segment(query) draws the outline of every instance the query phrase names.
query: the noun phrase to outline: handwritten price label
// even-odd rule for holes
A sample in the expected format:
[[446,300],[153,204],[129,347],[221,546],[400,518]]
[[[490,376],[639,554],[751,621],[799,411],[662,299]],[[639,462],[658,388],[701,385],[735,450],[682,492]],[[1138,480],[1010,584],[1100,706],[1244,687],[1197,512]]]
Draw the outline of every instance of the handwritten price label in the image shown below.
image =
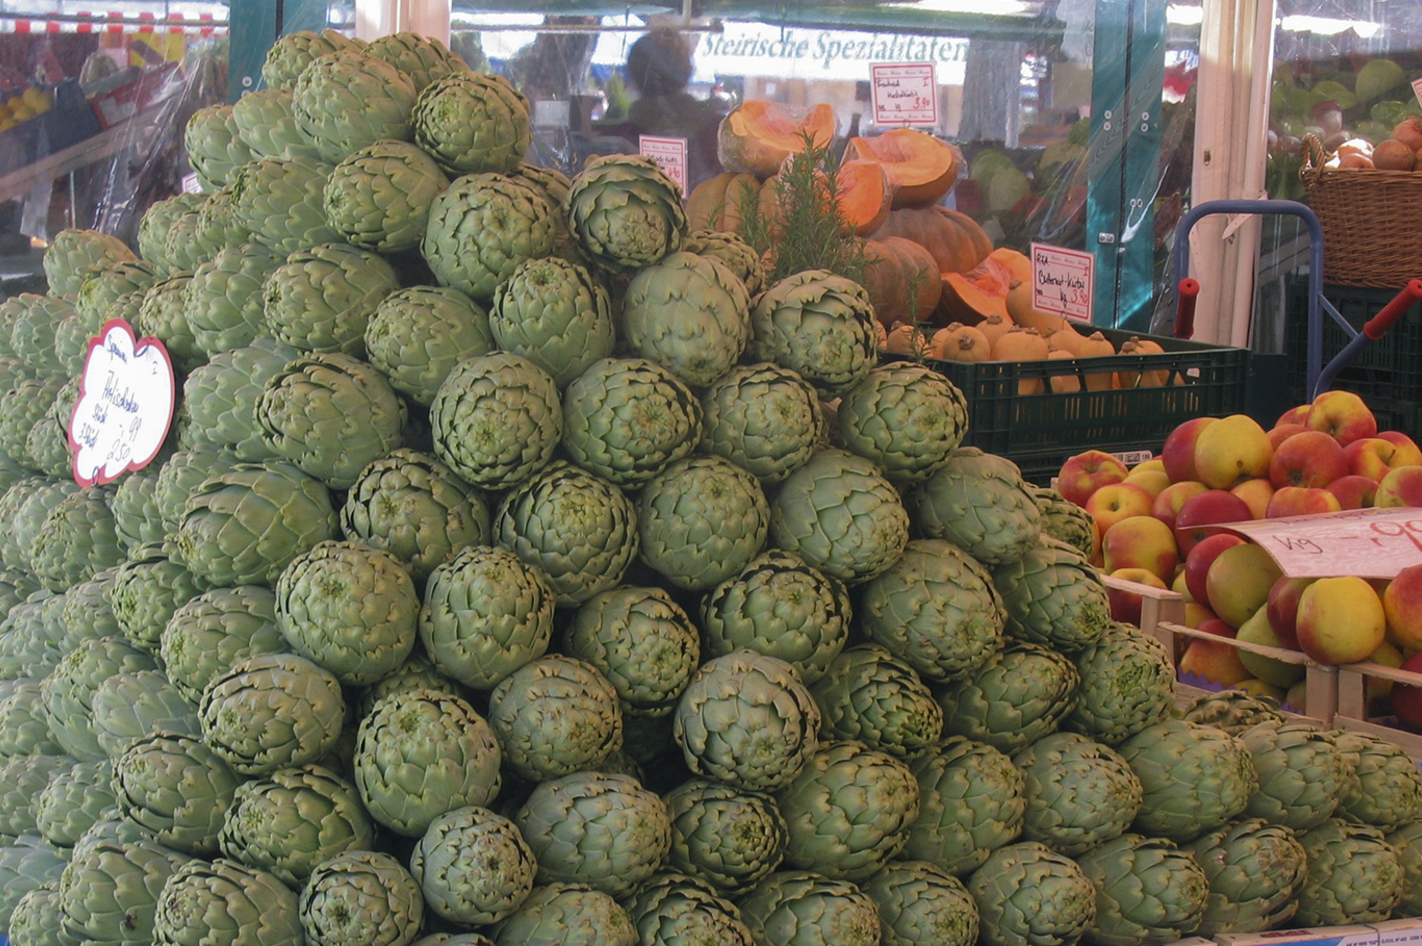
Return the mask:
[[1070,319],[1087,323],[1092,322],[1092,311],[1094,268],[1094,256],[1090,253],[1033,242],[1031,248],[1033,291],[1033,306],[1039,310],[1058,314]]
[[1404,567],[1422,563],[1422,509],[1409,508],[1371,508],[1339,512],[1232,523],[1223,527],[1257,543],[1273,557],[1286,576],[1305,578],[1331,577],[1348,575],[1366,578],[1391,579]]
[[688,193],[687,162],[687,139],[649,136],[639,136],[639,153],[651,157],[657,164],[682,190],[683,194]]
[[937,125],[938,116],[936,70],[933,62],[903,64],[876,64],[871,66],[871,88],[875,122],[882,125]]
[[106,323],[100,336],[90,341],[80,384],[80,395],[69,424],[69,443],[73,456],[73,477],[82,486],[108,483],[127,471],[140,469],[153,460],[166,437],[174,410],[175,382],[169,354],[157,338],[136,339],[130,324],[114,318]]

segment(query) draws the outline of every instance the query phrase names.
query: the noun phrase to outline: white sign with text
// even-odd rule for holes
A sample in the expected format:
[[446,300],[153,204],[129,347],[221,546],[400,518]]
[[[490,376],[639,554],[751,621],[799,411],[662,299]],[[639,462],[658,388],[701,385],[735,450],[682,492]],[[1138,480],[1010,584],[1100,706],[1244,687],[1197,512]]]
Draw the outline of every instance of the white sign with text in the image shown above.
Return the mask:
[[688,194],[687,161],[687,139],[681,138],[647,136],[643,135],[639,137],[639,153],[653,159],[665,174],[678,184],[684,194]]
[[90,340],[81,378],[79,397],[69,424],[69,442],[73,457],[73,477],[82,486],[102,485],[131,470],[142,469],[156,456],[167,434],[173,416],[175,399],[175,381],[170,358],[162,342],[155,338],[137,339],[129,323],[115,318],[106,323],[99,337]]
[[876,64],[871,67],[871,90],[875,122],[881,125],[936,125],[938,120],[936,70],[933,62],[898,64]]
[[1033,242],[1031,248],[1033,291],[1033,307],[1042,311],[1054,313],[1076,321],[1092,323],[1092,309],[1094,269],[1094,257],[1091,253],[1067,249]]

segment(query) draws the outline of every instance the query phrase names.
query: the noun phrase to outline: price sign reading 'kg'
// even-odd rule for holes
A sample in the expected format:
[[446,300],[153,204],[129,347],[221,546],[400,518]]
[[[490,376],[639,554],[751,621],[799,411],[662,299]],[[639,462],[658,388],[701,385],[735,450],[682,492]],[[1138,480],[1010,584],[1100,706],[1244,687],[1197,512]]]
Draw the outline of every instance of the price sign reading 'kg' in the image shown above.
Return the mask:
[[1221,526],[1261,545],[1274,559],[1287,577],[1311,578],[1350,575],[1366,578],[1391,579],[1403,568],[1422,562],[1422,509],[1369,507],[1357,510],[1231,523]]
[[875,123],[882,125],[910,125],[935,126],[938,122],[937,87],[935,64],[931,62],[901,64],[876,64],[871,67],[871,89]]
[[652,158],[659,168],[681,188],[684,195],[688,192],[687,157],[688,141],[684,138],[644,136],[639,136],[639,152],[644,156]]
[[1090,253],[1033,242],[1031,246],[1031,254],[1033,289],[1033,307],[1041,311],[1054,313],[1073,320],[1090,323],[1092,318],[1093,283],[1095,257]]
[[83,487],[110,482],[127,471],[143,468],[155,457],[167,434],[174,410],[175,382],[169,354],[157,338],[137,339],[128,323],[114,318],[105,324],[100,336],[91,340],[81,376],[80,394],[69,424],[69,443],[73,456],[73,477]]

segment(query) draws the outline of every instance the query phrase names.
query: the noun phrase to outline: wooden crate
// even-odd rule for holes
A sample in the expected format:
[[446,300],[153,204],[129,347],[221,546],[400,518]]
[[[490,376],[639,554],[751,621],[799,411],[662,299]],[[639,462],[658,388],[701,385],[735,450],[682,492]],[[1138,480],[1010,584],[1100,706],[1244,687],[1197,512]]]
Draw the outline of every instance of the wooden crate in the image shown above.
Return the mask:
[[1368,716],[1366,689],[1367,677],[1374,677],[1422,687],[1422,674],[1402,670],[1368,661],[1338,667],[1338,700],[1333,725],[1339,728],[1369,733],[1398,744],[1414,759],[1422,760],[1422,736],[1390,725]]

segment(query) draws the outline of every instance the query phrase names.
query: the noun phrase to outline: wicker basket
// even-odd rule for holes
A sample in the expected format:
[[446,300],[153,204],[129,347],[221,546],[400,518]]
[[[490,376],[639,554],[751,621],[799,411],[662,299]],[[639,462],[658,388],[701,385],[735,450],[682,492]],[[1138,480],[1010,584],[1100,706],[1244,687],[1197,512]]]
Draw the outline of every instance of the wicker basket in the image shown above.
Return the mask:
[[1327,169],[1319,140],[1311,134],[1305,137],[1305,155],[1300,173],[1307,190],[1307,202],[1319,219],[1324,233],[1324,281],[1329,284],[1362,287],[1401,289],[1410,279],[1422,277],[1422,171],[1393,171],[1362,169]]

